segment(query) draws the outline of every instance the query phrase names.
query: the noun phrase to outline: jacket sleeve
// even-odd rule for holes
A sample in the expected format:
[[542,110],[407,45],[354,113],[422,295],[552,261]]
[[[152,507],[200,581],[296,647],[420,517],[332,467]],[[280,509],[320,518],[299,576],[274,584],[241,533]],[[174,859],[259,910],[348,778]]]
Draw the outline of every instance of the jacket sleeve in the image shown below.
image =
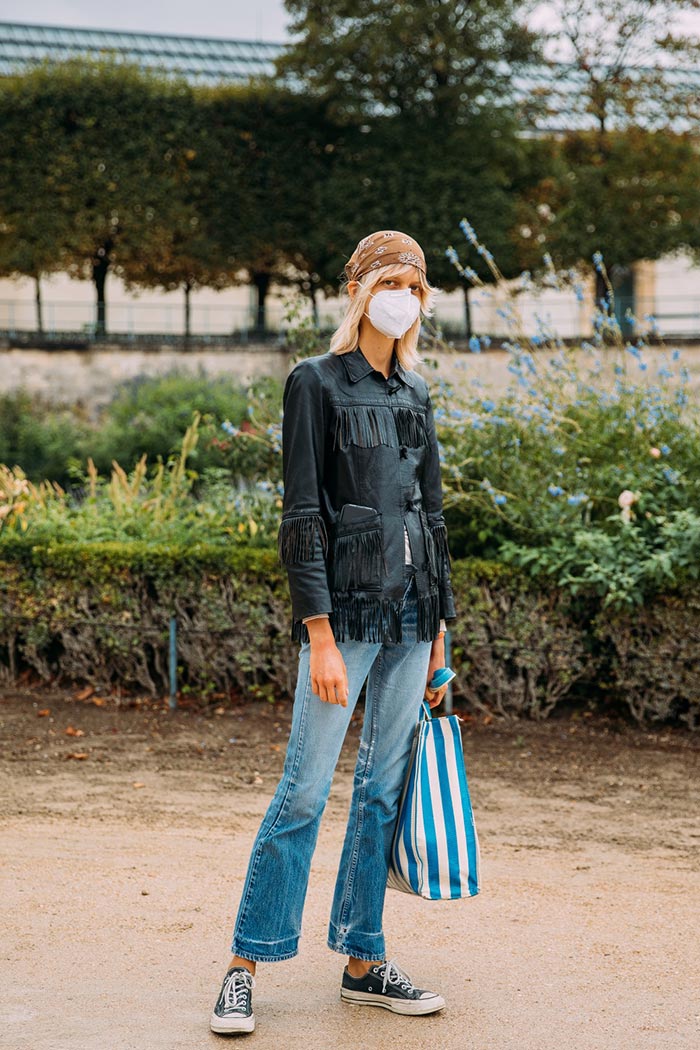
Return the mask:
[[325,522],[321,514],[320,493],[324,468],[326,405],[320,378],[314,369],[302,361],[288,374],[283,395],[282,446],[284,491],[282,516],[278,536],[278,556],[288,573],[293,619],[299,620],[307,616],[332,612],[326,565],[328,542]]
[[437,562],[440,599],[440,617],[446,621],[456,619],[457,615],[455,609],[451,580],[451,561],[449,552],[447,531],[442,508],[442,483],[439,450],[431,398],[428,393],[426,421],[427,446],[421,481],[423,503],[434,545]]

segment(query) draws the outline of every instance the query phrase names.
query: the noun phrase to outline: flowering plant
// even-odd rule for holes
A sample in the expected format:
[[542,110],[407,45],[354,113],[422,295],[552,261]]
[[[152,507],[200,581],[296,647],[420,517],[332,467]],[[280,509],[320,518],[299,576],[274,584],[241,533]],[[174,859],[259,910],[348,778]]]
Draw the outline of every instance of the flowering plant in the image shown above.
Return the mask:
[[[593,591],[612,604],[634,604],[662,585],[668,587],[697,572],[685,540],[697,536],[695,508],[700,505],[700,430],[693,414],[688,372],[678,350],[652,349],[642,334],[632,343],[625,339],[614,311],[614,296],[602,258],[597,252],[593,262],[608,288],[608,295],[595,309],[593,338],[576,348],[567,348],[546,319],[539,318],[536,334],[527,336],[518,311],[517,286],[511,288],[501,315],[509,330],[503,346],[511,379],[505,392],[495,394],[476,378],[467,383],[467,394],[446,381],[438,382],[440,438],[452,543],[463,553],[475,553],[517,564],[536,574],[547,574],[572,592]],[[544,257],[544,272],[550,285],[582,295],[576,273],[557,274],[548,255]],[[496,263],[466,219],[461,226],[469,245],[487,262],[498,285],[505,286]],[[484,295],[493,295],[450,246],[447,253],[461,274]],[[473,335],[469,346],[473,354],[489,347],[489,339]],[[636,565],[633,571],[622,570],[630,559]],[[645,319],[656,334],[654,318]]]

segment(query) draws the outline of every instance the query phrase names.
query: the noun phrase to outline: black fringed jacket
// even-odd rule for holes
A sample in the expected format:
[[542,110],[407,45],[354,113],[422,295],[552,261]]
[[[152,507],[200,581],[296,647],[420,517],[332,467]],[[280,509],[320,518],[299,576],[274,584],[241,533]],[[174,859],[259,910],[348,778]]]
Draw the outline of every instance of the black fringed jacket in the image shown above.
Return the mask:
[[[278,554],[288,573],[292,605],[291,640],[309,641],[308,629],[301,619],[314,614],[328,613],[335,640],[401,641],[401,616],[404,585],[404,524],[408,533],[418,592],[417,640],[432,640],[437,636],[440,619],[456,619],[450,575],[450,558],[443,512],[439,455],[430,393],[423,377],[403,368],[394,354],[389,378],[371,365],[360,349],[339,355],[329,352],[301,360],[288,375],[284,391],[282,435],[284,494],[282,518],[278,536]],[[342,510],[347,503],[363,509]]]

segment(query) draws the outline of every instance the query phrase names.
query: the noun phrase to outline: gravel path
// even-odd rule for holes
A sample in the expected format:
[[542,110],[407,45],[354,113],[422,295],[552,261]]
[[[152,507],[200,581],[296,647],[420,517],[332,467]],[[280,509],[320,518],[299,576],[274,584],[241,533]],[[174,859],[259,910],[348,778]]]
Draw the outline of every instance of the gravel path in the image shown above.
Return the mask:
[[126,709],[56,697],[11,694],[0,703],[3,733],[0,784],[3,806],[1,1046],[14,1050],[189,1050],[243,1043],[261,1050],[394,1050],[550,1050],[680,1050],[698,1046],[700,967],[697,939],[700,874],[698,855],[699,743],[687,736],[565,722],[509,727],[468,723],[465,746],[482,849],[482,894],[471,901],[427,902],[391,891],[387,896],[386,929],[391,952],[417,983],[437,988],[448,1006],[438,1015],[413,1019],[341,1004],[338,985],[344,959],[325,948],[326,926],[349,798],[357,725],[351,729],[315,853],[300,956],[293,961],[259,967],[255,1001],[258,1025],[253,1036],[217,1037],[208,1031],[208,1018],[228,956],[230,930],[252,840],[281,766],[289,711],[265,706],[212,712],[184,711],[170,719],[155,704]]

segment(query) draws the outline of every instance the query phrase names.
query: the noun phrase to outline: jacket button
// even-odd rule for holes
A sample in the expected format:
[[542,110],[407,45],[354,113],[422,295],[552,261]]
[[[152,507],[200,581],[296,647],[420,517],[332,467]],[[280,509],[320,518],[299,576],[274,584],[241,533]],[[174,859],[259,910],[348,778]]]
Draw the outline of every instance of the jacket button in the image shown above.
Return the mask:
[[401,446],[400,449],[400,457],[405,459],[406,457],[407,459],[407,447],[405,446]]

